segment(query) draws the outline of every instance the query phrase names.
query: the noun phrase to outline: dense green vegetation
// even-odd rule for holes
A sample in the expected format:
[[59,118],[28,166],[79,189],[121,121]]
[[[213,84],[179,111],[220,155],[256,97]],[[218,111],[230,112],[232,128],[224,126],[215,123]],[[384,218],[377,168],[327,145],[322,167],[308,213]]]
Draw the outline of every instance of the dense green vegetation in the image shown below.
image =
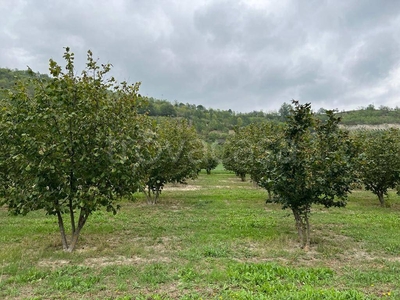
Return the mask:
[[198,137],[194,128],[189,126],[185,120],[171,119],[164,119],[159,121],[155,130],[156,137],[154,141],[157,150],[143,163],[146,174],[146,193],[149,204],[156,204],[160,194],[167,183],[185,183],[188,178],[196,178],[204,157],[206,157],[202,142]]
[[[56,62],[50,60],[51,79],[34,78],[29,86],[34,88],[30,93],[22,81],[4,102],[5,107],[0,116],[0,141],[2,152],[0,166],[2,185],[6,187],[4,195],[5,202],[12,213],[25,215],[32,211],[43,209],[46,213],[57,217],[64,250],[72,251],[75,247],[81,230],[92,213],[102,207],[115,213],[119,206],[115,202],[119,197],[129,195],[140,188],[143,178],[142,161],[149,157],[152,150],[150,143],[151,136],[146,127],[147,122],[146,117],[137,113],[136,108],[140,100],[137,95],[138,85],[116,85],[113,78],[106,80],[105,75],[110,71],[110,65],[98,66],[89,50],[87,66],[80,77],[75,75],[74,62],[74,55],[67,47],[64,56],[66,63],[65,73]],[[71,239],[68,240],[65,230],[65,219],[69,217],[71,225]],[[114,93],[110,95],[109,88],[113,88]]]
[[49,78],[46,74],[35,73],[31,70],[30,69],[26,70],[13,70],[4,68],[0,68],[0,89],[9,89],[14,87],[16,83],[16,82],[21,80],[26,82],[30,79],[36,77],[38,77],[43,79],[47,79]]
[[[326,111],[327,120],[322,121],[313,114],[309,103],[303,105],[293,100],[294,107],[290,109],[284,126],[277,126],[273,124],[252,125],[238,129],[227,140],[224,145],[223,162],[225,168],[234,172],[244,180],[246,174],[250,174],[252,181],[267,190],[270,202],[280,203],[284,209],[289,208],[293,213],[302,248],[308,248],[310,243],[310,231],[309,216],[313,204],[320,204],[326,207],[342,207],[346,205],[347,196],[353,184],[357,179],[356,174],[361,174],[365,172],[356,172],[361,151],[350,137],[348,132],[339,128],[340,118],[335,117],[332,111]],[[273,192],[274,197],[270,197]]]
[[358,110],[348,111],[346,112],[344,111],[337,114],[341,116],[343,124],[346,125],[368,125],[391,124],[400,124],[400,107],[391,108],[386,106],[381,106],[377,108],[373,105],[369,105],[366,107],[364,107]]
[[[178,103],[171,103],[166,100],[160,100],[152,98],[146,98],[148,105],[142,108],[141,112],[148,112],[150,116],[169,116],[185,118],[194,125],[200,135],[209,142],[223,142],[231,131],[237,126],[239,127],[257,123],[263,123],[267,122],[280,123],[285,121],[291,107],[288,103],[284,102],[279,110],[270,112],[256,111],[246,113],[234,112],[230,110],[218,110],[210,108],[206,108],[201,105]],[[400,107],[393,108],[383,107],[376,108],[372,105],[357,110],[336,112],[336,116],[341,118],[341,124],[349,126],[356,125],[367,125],[396,124],[400,124]],[[315,113],[318,118],[322,120],[327,120],[326,109],[318,109]]]
[[400,178],[400,130],[392,128],[385,130],[364,130],[356,131],[354,134],[355,141],[360,149],[361,156],[359,162],[358,171],[360,180],[364,185],[366,189],[372,191],[378,198],[381,206],[385,206],[385,197],[390,189],[398,188],[399,192]]
[[[183,182],[188,178],[195,178],[205,155],[203,145],[195,130],[183,120],[163,120],[158,127],[146,114],[137,113],[143,101],[138,94],[139,84],[128,85],[124,82],[118,84],[113,77],[107,78],[111,64],[99,64],[93,58],[92,51],[88,51],[86,68],[78,77],[74,68],[74,55],[67,47],[64,56],[66,64],[65,69],[50,59],[50,72],[52,77],[44,79],[38,76],[22,80],[1,100],[0,125],[0,205],[6,204],[10,212],[17,215],[25,215],[33,211],[42,210],[57,217],[63,247],[64,251],[73,251],[76,246],[80,233],[90,216],[96,211],[104,207],[115,214],[119,207],[118,200],[148,188],[148,196],[155,194],[154,204],[164,184],[168,182]],[[71,233],[69,239],[65,227],[66,219],[70,224]]]

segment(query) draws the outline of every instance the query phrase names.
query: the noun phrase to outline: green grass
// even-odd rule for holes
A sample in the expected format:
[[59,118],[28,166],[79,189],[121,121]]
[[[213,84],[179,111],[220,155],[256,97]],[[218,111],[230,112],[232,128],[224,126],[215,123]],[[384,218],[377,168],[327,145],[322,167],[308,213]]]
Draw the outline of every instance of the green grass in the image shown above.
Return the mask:
[[368,191],[354,191],[347,207],[327,210],[321,207],[314,207],[311,215],[312,245],[308,252],[299,249],[293,219],[290,213],[273,204],[265,204],[266,192],[253,186],[251,182],[243,182],[220,167],[209,175],[201,173],[199,178],[185,186],[168,186],[162,193],[159,204],[155,206],[147,205],[144,195],[137,195],[136,201],[122,201],[122,208],[116,216],[100,211],[91,216],[83,230],[75,253],[63,253],[55,218],[40,211],[17,217],[9,216],[5,207],[0,209],[0,299],[255,299],[400,299],[400,216],[400,199],[394,192],[389,195],[389,208],[380,208],[378,199]]

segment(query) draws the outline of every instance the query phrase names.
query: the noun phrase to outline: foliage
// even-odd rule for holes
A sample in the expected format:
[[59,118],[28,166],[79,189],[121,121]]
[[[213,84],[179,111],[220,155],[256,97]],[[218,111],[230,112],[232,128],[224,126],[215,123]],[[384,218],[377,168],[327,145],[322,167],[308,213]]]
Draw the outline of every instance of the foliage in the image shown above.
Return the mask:
[[7,126],[6,121],[7,120],[6,113],[9,109],[9,105],[4,99],[0,98],[0,207],[2,204],[2,199],[5,195],[8,178],[9,174],[8,173],[7,161],[9,158],[8,156],[10,152],[10,144],[7,140],[6,135]]
[[337,113],[342,119],[344,125],[367,125],[390,124],[400,124],[400,107],[390,108],[386,106],[381,106],[378,108],[376,108],[371,104],[366,107],[362,107],[356,110],[350,111],[345,111]]
[[338,126],[340,119],[335,117],[332,111],[327,111],[328,121],[323,123],[316,119],[311,111],[311,104],[300,105],[297,101],[293,101],[294,107],[288,119],[284,133],[284,139],[280,147],[275,149],[272,159],[275,163],[275,169],[273,175],[272,191],[277,195],[275,201],[281,204],[283,208],[290,208],[294,215],[300,241],[302,247],[309,247],[310,241],[309,230],[309,215],[312,204],[321,204],[327,207],[335,206],[340,207],[346,204],[347,195],[350,191],[351,184],[354,180],[353,165],[356,152],[347,132],[340,130]]
[[23,70],[13,70],[5,68],[0,68],[0,89],[11,89],[16,85],[18,81],[23,81],[26,83],[28,83],[30,79],[34,78],[35,77],[39,77],[44,80],[50,79],[47,75],[38,73],[33,73],[31,69]]
[[280,120],[283,122],[285,122],[290,115],[290,114],[293,109],[292,105],[285,102],[281,105],[281,106],[278,112],[280,116]]
[[262,124],[254,124],[250,125],[245,128],[245,138],[250,142],[250,146],[247,150],[250,162],[247,166],[247,172],[251,178],[257,185],[266,189],[268,193],[268,200],[272,201],[272,173],[275,168],[276,162],[271,159],[274,149],[279,149],[282,141],[282,127],[275,123],[266,123]]
[[269,122],[270,123],[253,124],[240,128],[235,128],[235,133],[231,135],[224,145],[223,163],[225,168],[234,172],[243,179],[243,174],[249,174],[253,182],[262,187],[266,188],[271,200],[271,173],[274,168],[275,163],[271,159],[271,152],[273,148],[279,147],[282,136],[282,132],[281,128],[278,124]]
[[210,108],[203,107],[205,106],[186,103],[186,104],[176,102],[172,104],[166,100],[161,100],[149,97],[150,98],[146,98],[146,105],[140,109],[140,113],[148,113],[151,117],[166,116],[172,116],[186,119],[196,130],[202,139],[210,143],[223,143],[231,130],[236,126],[246,126],[252,123],[262,123],[270,121],[278,122],[280,119],[278,112],[271,112],[267,113],[260,111],[256,111],[245,113],[236,113],[230,110],[222,110]]
[[[81,230],[92,213],[102,207],[116,214],[118,207],[115,202],[118,197],[136,192],[143,183],[144,174],[139,165],[149,156],[151,137],[148,133],[146,117],[137,114],[137,108],[140,104],[138,93],[139,84],[130,86],[125,83],[117,85],[113,77],[105,79],[112,65],[107,64],[99,66],[93,57],[91,51],[88,51],[86,70],[79,76],[75,76],[74,55],[67,47],[64,54],[66,72],[54,61],[50,59],[50,72],[53,78],[44,80],[38,77],[29,84],[35,88],[32,94],[28,93],[25,85],[21,83],[15,91],[10,93],[1,115],[2,127],[1,137],[2,149],[7,144],[6,152],[2,154],[9,159],[1,165],[7,170],[7,185],[6,198],[9,210],[13,213],[24,215],[33,210],[44,209],[48,214],[57,216],[64,251],[72,251],[76,244]],[[64,226],[64,214],[69,215],[72,233],[70,242],[68,242]]]
[[248,171],[248,167],[251,162],[247,152],[250,146],[250,141],[243,136],[243,131],[240,127],[236,127],[233,134],[228,137],[224,144],[222,158],[222,162],[225,169],[231,171],[235,172],[236,176],[240,177],[242,181],[245,181],[246,173]]
[[218,165],[219,161],[213,148],[211,144],[204,142],[203,143],[203,147],[204,151],[202,161],[201,159],[200,169],[205,169],[207,173],[207,174],[211,175],[211,170],[215,169]]
[[202,144],[193,127],[189,126],[185,119],[184,120],[166,118],[158,121],[156,132],[157,150],[151,158],[145,162],[144,169],[145,167],[148,179],[146,183],[147,189],[146,193],[149,203],[156,204],[160,194],[165,184],[174,182],[179,183],[184,183],[189,178],[195,179],[197,172],[200,165],[203,154]]
[[356,138],[361,145],[362,151],[362,158],[359,169],[361,180],[365,186],[366,189],[372,191],[379,199],[381,206],[385,206],[385,201],[384,196],[388,194],[388,189],[395,188],[400,182],[400,129],[389,129],[387,130],[366,131],[364,130],[356,133]]

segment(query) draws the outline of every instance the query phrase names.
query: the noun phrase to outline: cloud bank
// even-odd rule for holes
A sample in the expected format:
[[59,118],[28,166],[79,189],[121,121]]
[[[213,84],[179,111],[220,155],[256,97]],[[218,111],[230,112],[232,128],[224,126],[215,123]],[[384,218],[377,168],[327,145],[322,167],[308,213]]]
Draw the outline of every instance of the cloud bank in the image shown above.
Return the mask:
[[88,48],[103,62],[111,62],[114,66],[113,73],[117,79],[131,82],[142,81],[141,94],[157,98],[243,112],[258,110],[270,111],[279,109],[280,105],[293,99],[311,103],[315,110],[321,107],[348,110],[371,104],[394,107],[400,104],[400,1],[392,0],[381,1],[369,0],[338,1],[334,0],[288,0],[274,1],[252,0],[204,0],[181,1],[175,0],[88,0],[84,1],[0,0],[0,67],[25,69],[28,64],[35,71],[46,72],[49,58],[62,63],[63,47],[69,46],[76,55],[77,65],[83,68]]

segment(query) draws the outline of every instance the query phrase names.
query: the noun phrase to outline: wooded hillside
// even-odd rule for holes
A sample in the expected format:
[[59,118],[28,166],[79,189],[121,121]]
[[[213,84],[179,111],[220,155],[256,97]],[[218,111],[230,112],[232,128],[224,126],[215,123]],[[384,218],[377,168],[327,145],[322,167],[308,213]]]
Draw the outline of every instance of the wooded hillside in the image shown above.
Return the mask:
[[[205,141],[210,142],[223,142],[231,130],[236,126],[246,126],[252,123],[262,123],[267,121],[280,122],[284,121],[290,109],[290,104],[284,102],[278,111],[262,112],[264,111],[254,111],[246,113],[224,110],[209,108],[200,105],[178,102],[171,103],[170,101],[164,99],[162,100],[151,97],[144,97],[147,104],[139,110],[142,113],[147,113],[153,117],[173,116],[187,119],[189,123],[193,125]],[[396,124],[400,124],[400,107],[391,108],[386,106],[375,107],[371,104],[358,110],[348,111],[341,111],[336,114],[342,118],[342,125],[367,125]],[[45,78],[48,76],[30,71],[32,70],[13,70],[4,68],[0,68],[0,89],[4,94],[4,89],[12,89],[16,81],[21,80],[25,81],[34,76],[40,76]],[[319,118],[326,119],[325,108],[320,108],[316,113]]]

